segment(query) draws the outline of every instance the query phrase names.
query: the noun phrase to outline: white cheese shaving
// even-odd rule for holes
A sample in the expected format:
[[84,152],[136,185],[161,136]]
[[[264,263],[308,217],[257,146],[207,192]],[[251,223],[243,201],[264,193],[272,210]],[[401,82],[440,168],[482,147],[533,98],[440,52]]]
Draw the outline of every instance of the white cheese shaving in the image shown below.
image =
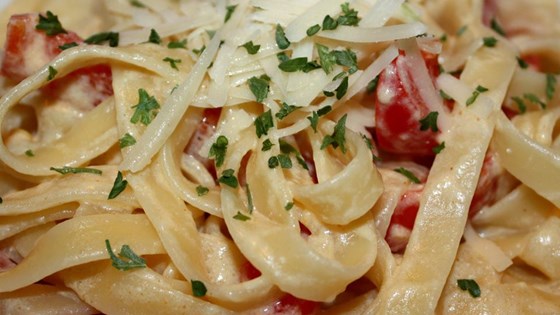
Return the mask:
[[378,27],[382,26],[397,12],[405,0],[378,0],[371,8],[363,17],[359,24],[362,27]]
[[365,43],[375,43],[409,38],[426,33],[427,29],[423,23],[417,22],[394,25],[375,28],[368,28],[348,26],[338,26],[338,28],[334,30],[324,31],[317,34],[322,37],[346,42]]
[[487,239],[484,239],[480,237],[470,224],[467,224],[463,235],[467,244],[469,245],[498,272],[502,272],[503,271],[513,264],[512,260],[493,242]]

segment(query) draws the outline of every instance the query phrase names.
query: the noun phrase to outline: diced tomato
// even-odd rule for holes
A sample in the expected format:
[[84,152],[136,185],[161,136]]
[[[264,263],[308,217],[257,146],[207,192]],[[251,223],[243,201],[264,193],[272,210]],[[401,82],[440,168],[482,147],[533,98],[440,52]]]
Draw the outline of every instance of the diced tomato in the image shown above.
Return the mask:
[[261,272],[257,269],[248,261],[246,261],[242,266],[240,281],[246,281],[254,279],[260,276],[261,276]]
[[[415,84],[410,79],[410,72],[403,51],[380,75],[377,86],[376,111],[376,133],[379,149],[387,152],[401,154],[409,154],[419,156],[433,156],[433,148],[438,145],[437,137],[439,133],[429,129],[422,132],[420,121],[430,113],[428,106],[424,103]],[[434,80],[439,74],[439,67],[436,54],[423,53],[423,56],[430,75]],[[406,78],[400,76],[403,71],[409,74]]]
[[207,170],[217,178],[215,166],[212,160],[200,155],[199,152],[202,147],[206,142],[209,139],[214,135],[221,113],[221,108],[208,108],[203,111],[203,116],[197,127],[193,136],[185,149],[186,153],[191,155],[204,164]]
[[490,26],[491,20],[496,17],[498,9],[497,5],[496,0],[484,0],[483,7],[482,21],[484,25],[489,26]]
[[300,299],[289,294],[285,294],[279,301],[275,302],[274,307],[274,314],[297,314],[306,315],[317,314],[320,309],[320,303],[312,301]]
[[[420,198],[424,187],[423,184],[413,186],[413,188],[402,195],[396,207],[393,215],[385,238],[394,253],[403,250],[406,246],[411,229],[412,230],[419,208]],[[490,205],[496,201],[500,175],[503,172],[496,160],[496,154],[489,150],[485,157],[477,185],[469,210],[469,218],[472,217],[486,205]]]
[[[74,32],[70,32],[49,36],[45,32],[35,29],[39,19],[37,14],[12,15],[8,24],[6,42],[1,67],[1,74],[14,82],[19,82],[35,72],[48,63],[61,52],[59,46],[74,42],[79,44],[84,41]],[[99,104],[108,96],[113,95],[111,70],[108,65],[96,65],[77,70],[60,79],[54,80],[41,90],[49,97],[63,99],[79,107],[86,108]]]
[[543,70],[543,59],[541,56],[533,54],[528,54],[530,55],[526,55],[522,56],[522,60],[526,62],[530,68],[536,71],[542,72]]

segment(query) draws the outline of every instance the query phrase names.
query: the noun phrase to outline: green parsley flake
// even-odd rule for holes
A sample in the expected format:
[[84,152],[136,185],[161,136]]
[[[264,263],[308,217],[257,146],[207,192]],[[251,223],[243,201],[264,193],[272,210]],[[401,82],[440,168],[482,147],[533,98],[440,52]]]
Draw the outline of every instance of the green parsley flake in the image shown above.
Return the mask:
[[478,85],[477,87],[470,97],[468,98],[466,102],[466,106],[469,106],[473,104],[481,93],[488,91],[488,89],[482,86]]
[[306,118],[310,121],[310,125],[316,134],[317,131],[317,128],[318,124],[319,116],[317,112],[313,111],[311,116],[309,116]]
[[545,103],[539,99],[539,97],[534,94],[530,93],[525,93],[523,96],[525,99],[535,104],[537,104],[543,109],[547,108],[546,107],[546,103]]
[[257,54],[260,49],[261,45],[253,45],[255,44],[251,41],[249,41],[242,45],[242,46],[247,50],[248,54],[252,55]]
[[433,148],[432,149],[432,150],[434,154],[438,154],[441,153],[442,150],[445,149],[445,143],[443,140],[443,142]]
[[74,42],[69,42],[71,43],[66,43],[62,45],[58,46],[58,47],[60,50],[64,50],[74,47],[78,46],[78,43]]
[[25,151],[25,155],[29,157],[33,157],[35,156],[34,152],[30,149],[29,149]]
[[285,154],[279,154],[277,157],[280,164],[281,168],[285,169],[289,169],[293,167],[292,162],[289,156]]
[[546,98],[551,101],[555,93],[556,86],[557,80],[555,75],[548,73],[546,75]]
[[283,102],[281,109],[275,115],[277,119],[281,120],[285,118],[290,114],[299,108],[301,107],[293,105],[288,105],[287,103]]
[[308,61],[306,57],[298,57],[300,58],[289,59],[280,63],[278,66],[278,68],[285,72],[295,72],[300,70],[304,70],[308,63]]
[[452,97],[447,94],[447,93],[442,90],[439,90],[439,93],[443,100],[452,100]]
[[379,79],[379,75],[377,75],[374,79],[369,82],[366,88],[366,92],[369,94],[370,94],[376,91]]
[[347,113],[341,117],[337,123],[334,128],[333,134],[325,136],[320,149],[324,149],[330,145],[335,149],[340,147],[342,153],[346,153],[345,138],[345,129],[346,131],[345,125],[347,117]]
[[250,220],[250,217],[244,214],[239,211],[238,211],[236,215],[233,216],[234,219],[241,221],[246,221]]
[[127,271],[127,270],[146,267],[146,261],[141,257],[134,253],[131,248],[127,245],[122,245],[119,255],[115,255],[111,247],[109,240],[105,240],[106,248],[112,262],[112,266],[119,270]]
[[224,184],[233,188],[237,188],[239,184],[237,179],[235,175],[234,174],[234,170],[232,169],[227,169],[222,172],[222,174],[218,180],[219,182]]
[[338,22],[329,15],[326,15],[323,20],[322,25],[322,29],[325,30],[335,30],[338,26]]
[[267,139],[263,142],[262,149],[260,149],[264,152],[265,151],[269,151],[272,147],[274,144],[269,140],[271,139]]
[[184,39],[180,41],[170,41],[167,46],[168,48],[173,49],[186,49],[187,47],[186,48],[187,43],[187,39]]
[[284,207],[285,210],[288,211],[292,209],[294,205],[294,202],[288,202]]
[[129,0],[129,2],[132,6],[140,8],[146,8],[146,6],[141,2],[137,0]]
[[257,137],[259,138],[264,135],[268,135],[268,130],[274,126],[271,110],[268,110],[259,116],[255,119],[254,123],[256,130]]
[[318,51],[319,59],[321,66],[325,72],[327,74],[328,74],[332,71],[334,66],[336,63],[336,57],[335,55],[330,53],[328,47],[318,44],[316,46]]
[[502,36],[506,36],[506,34],[502,27],[501,26],[497,21],[496,18],[492,18],[490,22],[490,27],[497,33]]
[[518,108],[520,113],[522,114],[526,112],[527,108],[526,104],[524,102],[520,97],[516,96],[515,96],[511,98],[516,104]]
[[50,170],[57,172],[63,175],[69,174],[88,173],[92,174],[101,175],[102,171],[98,169],[83,167],[73,167],[65,166],[61,168],[50,167]]
[[349,81],[348,76],[345,76],[336,90],[336,97],[338,100],[342,99],[347,92]]
[[458,29],[456,33],[457,36],[459,36],[463,35],[468,28],[467,25],[464,25]]
[[144,89],[140,88],[138,91],[139,95],[139,103],[130,108],[136,109],[130,121],[131,123],[135,124],[139,122],[145,125],[149,125],[156,116],[160,107],[160,106],[155,97],[149,95]]
[[39,15],[39,23],[34,27],[38,30],[46,31],[45,32],[48,36],[52,36],[63,33],[66,34],[67,32],[62,26],[57,16],[50,11],[46,11],[46,17],[40,14]]
[[434,132],[438,132],[437,119],[439,114],[437,111],[433,111],[428,114],[424,118],[419,121],[420,123],[420,129],[421,131],[425,131],[429,129]]
[[193,49],[193,53],[200,56],[203,53],[206,48],[206,46],[204,45],[199,49]]
[[271,169],[273,169],[279,166],[279,161],[277,156],[273,156],[268,159],[268,167]]
[[206,295],[207,291],[207,289],[205,285],[202,281],[195,280],[191,280],[191,287],[193,294],[193,296],[198,297],[202,297]]
[[248,80],[248,84],[251,91],[256,98],[256,102],[262,103],[267,97],[270,89],[268,81],[264,79],[255,77],[253,76]]
[[358,26],[359,23],[361,19],[358,16],[358,12],[350,7],[348,2],[341,4],[341,8],[343,12],[343,14],[338,17],[337,22],[339,25],[354,26]]
[[284,30],[280,24],[277,24],[275,34],[275,39],[279,49],[287,49],[290,45],[291,44],[289,40],[286,38]]
[[307,29],[306,32],[307,36],[311,37],[312,36],[316,34],[320,31],[321,27],[319,24],[315,24]]
[[332,51],[332,53],[335,57],[336,61],[337,64],[343,66],[348,67],[348,71],[350,75],[351,74],[355,73],[358,69],[357,64],[357,58],[356,54],[352,51],[348,49],[346,50],[340,50],[342,51],[336,50]]
[[518,65],[523,69],[527,69],[529,66],[529,64],[524,60],[520,57],[516,57],[517,61],[518,61]]
[[224,23],[228,22],[229,21],[237,6],[238,5],[228,5],[226,8],[226,13],[224,19]]
[[403,175],[408,178],[411,182],[418,184],[422,183],[421,182],[412,172],[408,170],[403,167],[399,167],[401,168],[394,169],[394,171]]
[[332,106],[328,105],[323,107],[318,110],[317,109],[317,113],[319,116],[323,116],[327,114],[331,111],[332,111]]
[[253,200],[251,192],[248,184],[246,184],[245,187],[246,195],[248,206],[249,215],[250,214],[252,214],[254,210]]
[[201,185],[198,185],[196,188],[197,195],[200,197],[201,196],[202,196],[206,195],[209,191],[210,190],[206,187]]
[[120,148],[124,148],[136,144],[136,140],[130,133],[126,133],[123,137],[119,139],[119,146]]
[[481,291],[479,286],[475,280],[471,279],[459,279],[458,278],[457,283],[460,289],[464,291],[468,291],[471,296],[475,298],[477,298],[481,296]]
[[91,36],[84,40],[85,43],[90,44],[101,44],[105,42],[108,42],[110,47],[117,47],[119,42],[119,33],[115,32],[101,32],[103,33],[98,33]]
[[150,33],[149,37],[148,42],[156,44],[161,44],[161,38],[155,29],[152,28],[150,31]]
[[48,73],[47,81],[49,81],[53,80],[58,72],[54,67],[50,66],[48,68],[49,75]]
[[495,47],[498,41],[495,37],[484,37],[483,40],[483,45],[487,47]]
[[441,35],[439,39],[442,43],[446,42],[447,40],[447,33],[446,35],[445,33]]
[[209,158],[215,157],[215,163],[216,167],[220,167],[223,165],[225,158],[227,150],[228,144],[228,140],[226,136],[220,135],[212,145],[209,151]]
[[118,171],[117,176],[115,180],[112,188],[108,196],[108,199],[113,199],[117,197],[127,186],[128,183],[127,180],[123,180],[122,172]]
[[178,63],[181,63],[182,60],[180,59],[175,59],[168,57],[167,57],[162,60],[165,62],[169,62],[171,67],[176,70],[179,70],[177,66]]
[[281,52],[276,55],[279,62],[281,63],[290,59],[288,55],[284,52]]

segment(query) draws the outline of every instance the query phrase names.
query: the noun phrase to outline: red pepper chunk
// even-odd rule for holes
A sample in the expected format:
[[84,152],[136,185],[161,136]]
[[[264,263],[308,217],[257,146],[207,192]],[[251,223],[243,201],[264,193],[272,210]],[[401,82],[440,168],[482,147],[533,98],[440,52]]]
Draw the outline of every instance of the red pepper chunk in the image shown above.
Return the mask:
[[[50,36],[43,31],[36,29],[39,19],[38,14],[12,15],[8,23],[6,40],[0,72],[3,76],[17,83],[34,73],[47,64],[62,51],[59,47],[65,44],[74,43],[79,44],[84,41],[74,32],[61,33]],[[99,104],[107,97],[113,95],[111,68],[107,65],[94,65],[77,70],[60,79],[55,79],[46,86],[42,90],[48,97],[62,99],[82,108]]]
[[[377,94],[375,107],[376,111],[376,135],[378,146],[382,151],[399,154],[408,154],[416,156],[433,156],[433,148],[438,145],[437,137],[439,133],[431,130],[421,130],[420,121],[430,113],[429,107],[424,103],[417,86],[412,79],[412,74],[403,51],[380,75],[377,86]],[[439,75],[439,67],[436,55],[423,53],[424,61],[433,80]]]

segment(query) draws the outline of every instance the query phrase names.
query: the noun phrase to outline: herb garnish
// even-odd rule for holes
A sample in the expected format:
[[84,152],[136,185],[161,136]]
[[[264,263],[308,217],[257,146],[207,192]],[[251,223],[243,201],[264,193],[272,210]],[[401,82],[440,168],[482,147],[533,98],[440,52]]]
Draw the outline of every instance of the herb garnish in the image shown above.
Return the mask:
[[47,81],[49,81],[53,80],[58,72],[54,67],[50,66],[48,68],[49,75],[48,73]]
[[129,0],[129,2],[132,6],[140,8],[145,8],[146,6],[141,2],[137,0]]
[[346,93],[348,88],[349,82],[348,76],[345,76],[342,80],[339,86],[337,87],[336,92],[336,98],[339,100],[343,98]]
[[209,191],[210,190],[206,187],[201,185],[198,185],[196,188],[197,195],[200,197],[201,196],[202,196],[206,195]]
[[517,61],[518,61],[518,65],[523,69],[527,69],[529,66],[529,64],[524,60],[520,57],[516,57]]
[[[124,271],[137,268],[144,268],[147,266],[145,260],[141,257],[134,253],[131,248],[127,245],[122,245],[119,255],[115,255],[111,247],[109,240],[105,240],[106,248],[112,262],[112,266],[119,270],[123,270]],[[127,258],[125,260],[121,258]]]
[[245,184],[245,188],[248,205],[248,208],[249,214],[253,214],[252,213],[254,210],[253,200],[251,192],[248,184]]
[[140,88],[138,91],[139,95],[139,103],[131,107],[135,109],[135,111],[130,121],[131,123],[135,124],[139,122],[145,125],[149,125],[156,116],[160,107],[159,103],[157,101],[154,96],[150,96],[144,89]]
[[422,183],[421,182],[412,172],[408,170],[403,167],[399,167],[401,168],[394,169],[394,171],[403,175],[408,178],[411,182],[418,184]]
[[196,280],[191,280],[191,287],[193,294],[193,296],[198,297],[202,297],[206,295],[207,291],[207,289],[204,283],[200,281]]
[[260,49],[261,45],[256,45],[251,41],[249,41],[242,45],[246,50],[247,50],[248,54],[253,55],[257,53]]
[[548,73],[546,75],[546,97],[548,100],[552,100],[553,97],[555,92],[557,80],[555,75]]
[[48,36],[52,36],[63,33],[68,33],[62,26],[57,16],[50,11],[46,11],[46,17],[40,14],[39,15],[39,23],[34,27],[38,30],[46,31],[45,32]]
[[228,22],[235,10],[237,6],[238,5],[228,5],[226,8],[226,14],[224,18],[224,23]]
[[290,45],[291,44],[289,40],[287,39],[285,35],[284,30],[280,24],[277,24],[275,34],[275,39],[277,44],[280,49],[287,49]]
[[458,278],[457,283],[460,289],[464,291],[468,291],[471,296],[475,298],[482,296],[481,295],[481,291],[479,286],[475,280],[471,279],[459,279]]
[[301,107],[293,105],[288,105],[287,103],[283,102],[281,109],[275,114],[276,118],[280,120],[284,119],[286,117],[291,113]]
[[150,33],[149,37],[148,42],[156,44],[161,44],[161,38],[160,36],[155,29],[152,28],[150,31]]
[[307,29],[306,32],[307,36],[311,37],[312,36],[319,32],[321,28],[321,26],[317,24],[315,24]]
[[78,46],[78,43],[74,42],[70,42],[59,46],[57,47],[61,50],[64,50],[74,47]]
[[98,169],[83,167],[73,167],[65,166],[61,168],[50,167],[50,170],[55,171],[63,175],[69,174],[88,173],[99,175],[101,175],[102,171]]
[[329,104],[328,106],[323,107],[317,111],[318,112],[313,111],[311,116],[309,116],[306,118],[310,121],[312,129],[315,131],[313,132],[317,132],[318,121],[319,117],[325,115],[332,110],[332,108]]
[[484,37],[483,40],[483,45],[487,47],[494,47],[496,45],[498,40],[494,37]]
[[292,162],[290,158],[287,154],[278,154],[280,155],[270,157],[268,161],[268,167],[272,169],[278,166],[279,166],[284,169],[289,169],[293,166]]
[[377,88],[378,83],[379,79],[379,75],[376,76],[376,77],[369,82],[366,88],[366,92],[369,94],[374,93]]
[[444,148],[445,150],[445,141],[442,142],[438,145],[432,148],[432,152],[436,154],[442,153],[441,152]]
[[322,25],[322,29],[325,30],[333,30],[337,28],[338,26],[338,22],[329,15],[326,15],[323,20]]
[[269,140],[271,139],[266,139],[263,143],[261,151],[267,151],[271,149],[274,144]]
[[488,89],[482,86],[478,85],[477,87],[470,97],[468,98],[466,102],[466,106],[469,106],[473,104],[481,93],[488,91]]
[[119,33],[115,32],[101,32],[103,33],[98,33],[91,36],[84,40],[85,43],[90,44],[101,44],[104,42],[108,41],[110,47],[114,47],[118,46],[119,40]]
[[490,22],[490,27],[497,33],[502,36],[506,36],[506,34],[502,27],[499,24],[496,19],[497,18],[492,18]]
[[30,149],[29,149],[25,151],[25,155],[29,157],[33,157],[35,156],[34,152]]
[[233,216],[234,219],[241,221],[246,221],[250,220],[250,217],[246,215],[245,215],[239,211],[238,211],[236,215]]
[[123,180],[122,172],[118,171],[117,176],[115,180],[112,188],[108,196],[108,199],[113,199],[117,197],[127,186],[128,183],[127,180]]
[[168,57],[166,57],[162,60],[165,62],[169,62],[171,67],[176,70],[179,70],[177,66],[177,63],[181,63],[182,60],[180,59],[175,59]]
[[219,182],[224,184],[233,188],[237,188],[239,183],[235,175],[234,174],[234,170],[232,169],[227,169],[223,171],[221,176],[218,180]]
[[358,12],[350,7],[348,2],[346,2],[340,5],[343,12],[343,14],[338,17],[337,21],[339,25],[356,26],[358,25],[360,20],[361,20],[358,16]]
[[226,136],[220,135],[212,145],[209,151],[209,158],[215,157],[215,163],[216,167],[220,167],[223,165],[225,158],[227,150],[228,144],[228,140]]
[[257,102],[261,103],[265,100],[268,95],[269,89],[269,82],[264,79],[255,77],[253,76],[248,80],[248,84],[251,91],[256,98]]
[[288,202],[284,207],[285,210],[288,211],[292,209],[294,205],[294,202]]
[[433,111],[428,114],[422,119],[418,122],[420,122],[420,129],[421,131],[425,131],[429,129],[434,132],[438,132],[437,119],[439,114],[437,111]]
[[297,57],[299,58],[289,59],[282,62],[278,65],[278,68],[285,72],[295,72],[301,70],[303,70],[306,66],[308,62],[307,57]]
[[511,98],[516,104],[521,114],[525,113],[527,109],[526,105],[523,100],[519,97],[517,96],[515,96]]
[[187,43],[187,39],[184,39],[180,41],[170,41],[167,46],[168,48],[173,49],[180,49],[178,48],[186,49],[187,47],[186,48]]
[[347,117],[347,113],[341,117],[337,123],[334,128],[333,134],[325,136],[322,143],[320,149],[324,149],[330,145],[335,149],[340,147],[342,153],[346,153],[345,138],[345,129],[346,131],[345,125]]
[[119,139],[119,146],[120,148],[124,148],[136,144],[136,140],[130,133],[126,133],[123,137]]
[[271,110],[268,110],[259,116],[255,119],[254,123],[256,130],[257,137],[259,138],[263,135],[268,135],[268,130],[273,127],[274,127],[274,122],[273,122]]
[[467,29],[468,28],[467,25],[464,25],[462,26],[457,30],[456,35],[459,36],[463,35],[464,33]]
[[535,104],[537,104],[543,109],[547,108],[546,107],[546,103],[545,103],[539,99],[539,97],[534,94],[530,93],[525,93],[523,96],[525,99]]

